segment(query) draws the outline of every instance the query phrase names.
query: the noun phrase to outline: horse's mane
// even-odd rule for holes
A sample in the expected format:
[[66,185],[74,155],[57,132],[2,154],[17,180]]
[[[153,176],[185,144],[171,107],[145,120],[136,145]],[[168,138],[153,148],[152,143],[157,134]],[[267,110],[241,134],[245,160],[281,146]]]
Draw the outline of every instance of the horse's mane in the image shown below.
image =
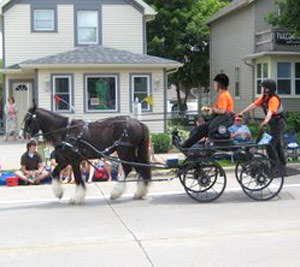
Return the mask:
[[51,132],[59,131],[60,129],[64,132],[64,128],[67,126],[68,120],[68,118],[59,114],[50,111],[42,108],[37,108],[35,112],[39,119],[41,123],[40,124],[41,129],[44,134],[44,137],[47,143],[55,144],[57,140],[57,137],[63,134],[60,132],[55,133],[57,134],[51,134]]
[[66,117],[61,115],[42,108],[37,108],[36,111],[36,113],[39,113],[44,115],[48,117],[50,118],[48,119],[58,120],[60,121],[64,119],[65,120],[68,118]]

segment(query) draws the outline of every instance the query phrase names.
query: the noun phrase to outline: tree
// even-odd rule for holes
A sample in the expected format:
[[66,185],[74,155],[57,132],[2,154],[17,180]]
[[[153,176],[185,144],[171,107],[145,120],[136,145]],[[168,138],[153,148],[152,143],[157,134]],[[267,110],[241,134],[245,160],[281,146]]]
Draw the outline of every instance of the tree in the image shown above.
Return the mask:
[[[208,87],[209,83],[209,29],[206,22],[211,15],[227,4],[227,1],[221,0],[168,0],[163,1],[159,0],[146,0],[158,13],[155,20],[149,23],[147,35],[148,41],[148,53],[154,55],[164,57],[182,62],[185,65],[177,72],[170,76],[170,82],[176,85],[178,101],[180,111],[186,110],[186,104],[190,89],[195,88]],[[185,98],[181,99],[181,91],[185,91]]]
[[268,16],[268,21],[274,26],[276,26],[286,30],[293,31],[296,35],[300,36],[300,1],[298,0],[280,0],[282,1],[277,1],[277,4],[279,8],[280,12],[273,13]]

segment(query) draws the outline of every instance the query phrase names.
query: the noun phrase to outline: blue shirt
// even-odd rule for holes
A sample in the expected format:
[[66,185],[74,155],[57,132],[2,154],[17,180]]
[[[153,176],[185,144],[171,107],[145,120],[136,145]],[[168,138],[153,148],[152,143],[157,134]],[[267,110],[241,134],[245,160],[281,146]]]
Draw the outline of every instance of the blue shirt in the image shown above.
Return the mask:
[[238,143],[250,141],[250,138],[251,134],[249,129],[247,125],[233,125],[228,129],[231,134],[237,134],[239,135],[235,137],[234,136],[233,141]]

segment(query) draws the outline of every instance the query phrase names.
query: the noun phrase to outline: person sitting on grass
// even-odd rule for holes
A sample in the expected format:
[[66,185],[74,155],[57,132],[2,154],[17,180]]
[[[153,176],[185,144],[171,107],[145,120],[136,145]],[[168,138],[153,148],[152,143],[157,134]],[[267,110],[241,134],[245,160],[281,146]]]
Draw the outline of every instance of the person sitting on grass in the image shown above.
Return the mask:
[[44,168],[43,162],[41,157],[39,153],[37,151],[37,142],[34,140],[32,140],[27,143],[26,148],[27,146],[27,150],[21,157],[21,169],[15,173],[18,178],[24,181],[29,184],[38,184],[43,180],[49,176],[49,174]]
[[[64,169],[60,171],[60,181],[65,184],[66,183],[70,183],[72,179],[73,175],[72,173],[73,173],[71,165],[66,166]],[[50,155],[51,172],[53,172],[56,166],[58,165],[57,160],[57,156],[55,150],[53,150]]]

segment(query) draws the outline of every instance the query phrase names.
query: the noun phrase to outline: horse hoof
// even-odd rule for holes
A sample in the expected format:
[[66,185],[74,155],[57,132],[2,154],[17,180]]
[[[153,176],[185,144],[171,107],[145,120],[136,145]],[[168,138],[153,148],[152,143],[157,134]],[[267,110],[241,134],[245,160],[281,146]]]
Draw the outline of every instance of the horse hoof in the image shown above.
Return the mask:
[[111,201],[113,201],[119,198],[119,197],[111,195],[110,198]]
[[117,183],[114,187],[111,193],[110,198],[111,200],[115,200],[121,197],[125,190],[125,183]]
[[143,182],[139,182],[137,188],[137,190],[134,196],[135,201],[136,200],[140,200],[145,199],[143,198],[147,195],[148,191],[148,186]]
[[70,204],[79,205],[83,204],[85,202],[85,198],[86,192],[85,188],[82,187],[84,186],[80,186],[80,185],[76,187],[76,191],[74,196],[71,198],[70,198],[69,202]]
[[69,204],[72,205],[80,205],[84,204],[84,199],[79,199],[75,197],[75,199],[73,196],[71,199],[70,197]]
[[60,183],[54,179],[53,179],[52,183],[54,195],[59,199],[61,199],[63,196],[63,189]]
[[143,200],[146,198],[143,196],[141,196],[137,194],[134,194],[134,195],[133,199],[136,200]]
[[68,203],[71,205],[75,205],[75,198],[70,198]]

